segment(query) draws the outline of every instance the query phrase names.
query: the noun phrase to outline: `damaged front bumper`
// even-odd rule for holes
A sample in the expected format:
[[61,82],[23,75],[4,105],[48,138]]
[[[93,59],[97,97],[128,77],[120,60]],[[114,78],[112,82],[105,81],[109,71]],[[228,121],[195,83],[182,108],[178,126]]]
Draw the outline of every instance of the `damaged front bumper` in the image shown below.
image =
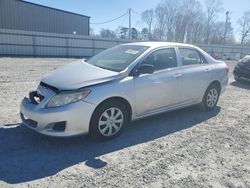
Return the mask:
[[29,98],[23,98],[20,108],[20,113],[21,119],[24,125],[33,130],[39,133],[50,136],[61,137],[67,137],[85,134],[88,134],[89,130],[89,126],[90,120],[95,108],[95,105],[88,103],[84,101],[80,101],[70,104],[59,107],[51,108],[46,108],[45,105],[56,93],[46,88],[39,86],[38,91],[30,94]]

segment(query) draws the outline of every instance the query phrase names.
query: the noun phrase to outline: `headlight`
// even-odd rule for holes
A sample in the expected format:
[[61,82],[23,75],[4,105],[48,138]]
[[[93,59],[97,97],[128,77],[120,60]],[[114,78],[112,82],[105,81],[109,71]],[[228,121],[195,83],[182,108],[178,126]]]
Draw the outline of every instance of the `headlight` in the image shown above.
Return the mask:
[[76,102],[81,100],[85,98],[89,95],[90,91],[88,90],[84,90],[86,91],[72,92],[68,93],[70,92],[61,93],[57,95],[56,95],[50,99],[46,106],[46,107],[50,108],[51,107],[59,107],[68,104]]

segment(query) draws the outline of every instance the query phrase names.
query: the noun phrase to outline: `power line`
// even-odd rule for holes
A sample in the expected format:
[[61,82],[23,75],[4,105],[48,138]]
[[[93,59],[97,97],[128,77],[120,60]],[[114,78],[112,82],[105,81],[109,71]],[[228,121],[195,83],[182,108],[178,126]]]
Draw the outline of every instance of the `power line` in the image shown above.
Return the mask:
[[127,15],[128,13],[128,11],[126,11],[126,13],[118,17],[108,21],[97,23],[91,23],[89,24],[96,25],[97,25],[109,23],[117,20]]
[[139,13],[136,11],[132,9],[131,9],[133,13],[134,13],[140,16],[143,14]]
[[126,20],[127,22],[127,17],[123,17],[125,18],[121,19],[121,20],[120,24],[121,22],[120,26],[123,26],[125,22]]

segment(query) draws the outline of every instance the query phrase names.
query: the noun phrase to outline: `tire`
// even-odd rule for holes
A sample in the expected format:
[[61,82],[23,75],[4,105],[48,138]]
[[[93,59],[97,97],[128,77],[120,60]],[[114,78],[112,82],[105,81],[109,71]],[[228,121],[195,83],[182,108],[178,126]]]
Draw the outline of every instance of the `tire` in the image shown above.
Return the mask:
[[123,103],[117,100],[108,100],[97,107],[97,108],[94,112],[91,119],[89,131],[89,135],[96,140],[102,141],[107,140],[113,139],[113,138],[118,136],[122,131],[127,124],[128,122],[128,111]]
[[242,82],[242,81],[239,77],[235,76],[234,77],[235,81],[238,82]]
[[206,111],[210,111],[214,109],[216,106],[218,102],[220,95],[220,90],[219,86],[215,84],[211,84],[207,89],[204,95],[203,100],[200,106],[201,106],[202,109]]

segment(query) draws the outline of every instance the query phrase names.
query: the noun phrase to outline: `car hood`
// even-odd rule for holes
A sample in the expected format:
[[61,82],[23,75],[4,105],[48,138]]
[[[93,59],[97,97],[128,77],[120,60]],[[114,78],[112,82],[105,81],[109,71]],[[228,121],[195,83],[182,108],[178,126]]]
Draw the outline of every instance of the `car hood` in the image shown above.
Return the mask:
[[241,62],[241,60],[238,64],[239,67],[244,68],[250,69],[250,61],[246,62]]
[[88,86],[102,83],[110,81],[119,77],[119,73],[112,71],[107,70],[91,65],[87,63],[82,60],[65,65],[65,66],[54,71],[48,74],[43,77],[42,82],[54,87],[55,87],[60,90],[73,90]]

